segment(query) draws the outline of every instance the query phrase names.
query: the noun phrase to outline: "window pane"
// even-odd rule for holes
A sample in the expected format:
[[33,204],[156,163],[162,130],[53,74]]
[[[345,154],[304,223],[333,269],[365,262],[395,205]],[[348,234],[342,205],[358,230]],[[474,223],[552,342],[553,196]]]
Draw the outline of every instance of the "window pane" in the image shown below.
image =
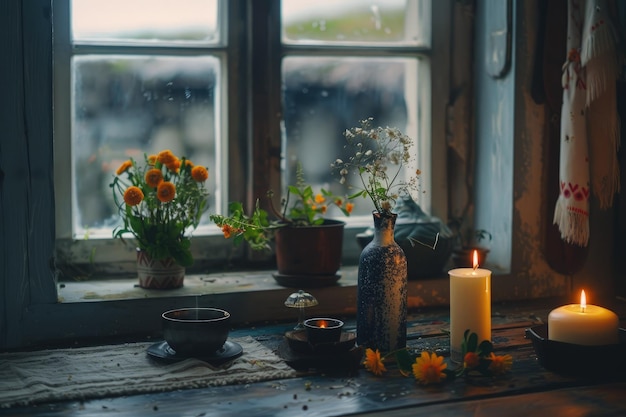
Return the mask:
[[359,44],[429,45],[430,22],[425,19],[430,16],[430,2],[421,0],[389,0],[381,2],[371,2],[360,0],[321,0],[305,2],[300,0],[282,0],[283,43],[296,44],[331,44],[336,45]]
[[74,187],[74,236],[80,238],[87,232],[92,236],[97,235],[98,229],[116,226],[119,220],[109,185],[118,166],[130,157],[142,160],[144,153],[153,154],[168,148],[178,156],[186,156],[196,164],[209,167],[211,173],[207,186],[212,192],[209,202],[210,207],[215,207],[215,184],[219,183],[220,161],[216,151],[218,137],[216,101],[219,76],[219,60],[214,57],[153,57],[84,55],[72,58],[73,124],[72,152]]
[[186,0],[182,3],[176,0],[73,0],[71,9],[72,29],[72,36],[74,41],[96,41],[145,43],[156,42],[191,42],[214,43],[219,42],[217,26],[217,0]]
[[[285,162],[284,173],[284,184],[294,184],[297,162],[301,163],[306,181],[317,191],[321,186],[340,195],[351,192],[338,183],[339,178],[331,173],[330,164],[337,158],[347,159],[344,150],[345,139],[342,134],[347,128],[358,126],[360,120],[373,116],[375,126],[395,126],[417,141],[417,122],[414,115],[418,114],[418,60],[409,58],[353,58],[289,57],[283,60],[282,71],[283,78],[284,148]],[[364,200],[356,205],[354,215],[371,215],[372,206]],[[358,184],[355,178],[349,183]]]

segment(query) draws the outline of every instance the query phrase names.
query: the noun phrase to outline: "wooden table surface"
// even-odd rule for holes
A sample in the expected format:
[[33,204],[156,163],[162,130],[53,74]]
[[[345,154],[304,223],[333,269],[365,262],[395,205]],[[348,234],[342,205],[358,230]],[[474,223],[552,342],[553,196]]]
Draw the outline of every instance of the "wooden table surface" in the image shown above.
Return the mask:
[[[395,416],[433,415],[440,416],[626,416],[626,376],[620,375],[589,377],[563,375],[543,368],[539,363],[531,341],[525,338],[525,329],[545,323],[550,310],[559,304],[543,301],[513,305],[494,305],[492,309],[492,335],[496,354],[512,354],[514,360],[511,372],[505,376],[460,378],[442,385],[425,387],[416,384],[414,379],[395,375],[377,377],[362,369],[352,369],[348,360],[309,361],[300,357],[286,356],[300,372],[297,378],[265,382],[92,400],[53,403],[29,407],[0,409],[0,416],[143,416],[338,416],[342,415]],[[437,309],[411,312],[408,330],[408,346],[419,350],[433,350],[442,355],[448,355],[448,310]],[[232,330],[232,337],[250,335],[285,356],[284,333],[292,328],[293,323]],[[597,362],[598,367],[610,369],[612,357],[587,357],[580,360]],[[609,306],[620,315],[622,328],[626,322],[626,305]],[[345,317],[347,328],[353,327],[354,321]]]

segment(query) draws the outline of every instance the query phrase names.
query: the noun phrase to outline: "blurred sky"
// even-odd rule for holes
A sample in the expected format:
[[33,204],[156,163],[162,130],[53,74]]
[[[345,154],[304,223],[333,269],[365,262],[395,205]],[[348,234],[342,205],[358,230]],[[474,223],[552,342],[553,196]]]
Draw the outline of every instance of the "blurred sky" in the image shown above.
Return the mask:
[[[132,30],[159,29],[167,31],[178,29],[182,27],[191,28],[200,27],[214,32],[217,20],[216,11],[217,0],[72,0],[73,24],[72,28],[75,37],[87,37],[91,35],[105,32],[118,31],[124,32]],[[357,0],[283,0],[282,5],[283,15],[287,23],[292,20],[304,17],[310,18],[318,16],[321,10],[326,17],[331,13],[338,13],[346,9],[355,8],[362,10],[373,10],[384,7],[395,7],[405,4],[406,0],[381,0],[377,1]]]

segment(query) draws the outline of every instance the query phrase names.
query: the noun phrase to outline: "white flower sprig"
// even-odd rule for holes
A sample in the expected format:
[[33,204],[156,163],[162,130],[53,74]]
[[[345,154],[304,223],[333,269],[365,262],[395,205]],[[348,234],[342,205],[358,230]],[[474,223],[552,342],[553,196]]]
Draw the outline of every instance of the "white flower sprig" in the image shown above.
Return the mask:
[[[372,201],[376,210],[382,214],[390,214],[400,195],[419,190],[419,177],[421,173],[419,169],[415,171],[415,175],[407,179],[400,178],[403,173],[403,167],[411,161],[410,149],[413,144],[412,139],[395,127],[372,127],[373,118],[370,118],[360,121],[360,126],[347,129],[344,133],[347,142],[345,148],[350,150],[351,154],[346,162],[338,158],[331,164],[331,168],[340,174],[340,184],[346,184],[349,173],[353,171],[359,176],[362,186],[359,191],[349,196],[350,199],[358,197],[369,197]],[[390,173],[389,166],[395,167]]]

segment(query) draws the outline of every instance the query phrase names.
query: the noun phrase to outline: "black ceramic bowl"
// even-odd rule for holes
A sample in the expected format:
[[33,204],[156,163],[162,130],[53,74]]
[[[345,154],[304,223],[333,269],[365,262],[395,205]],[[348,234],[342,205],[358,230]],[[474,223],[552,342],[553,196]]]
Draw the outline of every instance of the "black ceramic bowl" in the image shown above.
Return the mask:
[[611,345],[580,345],[561,342],[548,339],[548,326],[544,324],[525,329],[526,338],[531,340],[539,362],[546,369],[562,374],[576,376],[605,377],[626,373],[626,330],[619,328],[619,343]]
[[216,308],[183,308],[163,312],[162,317],[162,325],[164,338],[171,348],[181,355],[205,355],[218,350],[223,346],[227,339],[229,331],[230,314],[224,310]]

